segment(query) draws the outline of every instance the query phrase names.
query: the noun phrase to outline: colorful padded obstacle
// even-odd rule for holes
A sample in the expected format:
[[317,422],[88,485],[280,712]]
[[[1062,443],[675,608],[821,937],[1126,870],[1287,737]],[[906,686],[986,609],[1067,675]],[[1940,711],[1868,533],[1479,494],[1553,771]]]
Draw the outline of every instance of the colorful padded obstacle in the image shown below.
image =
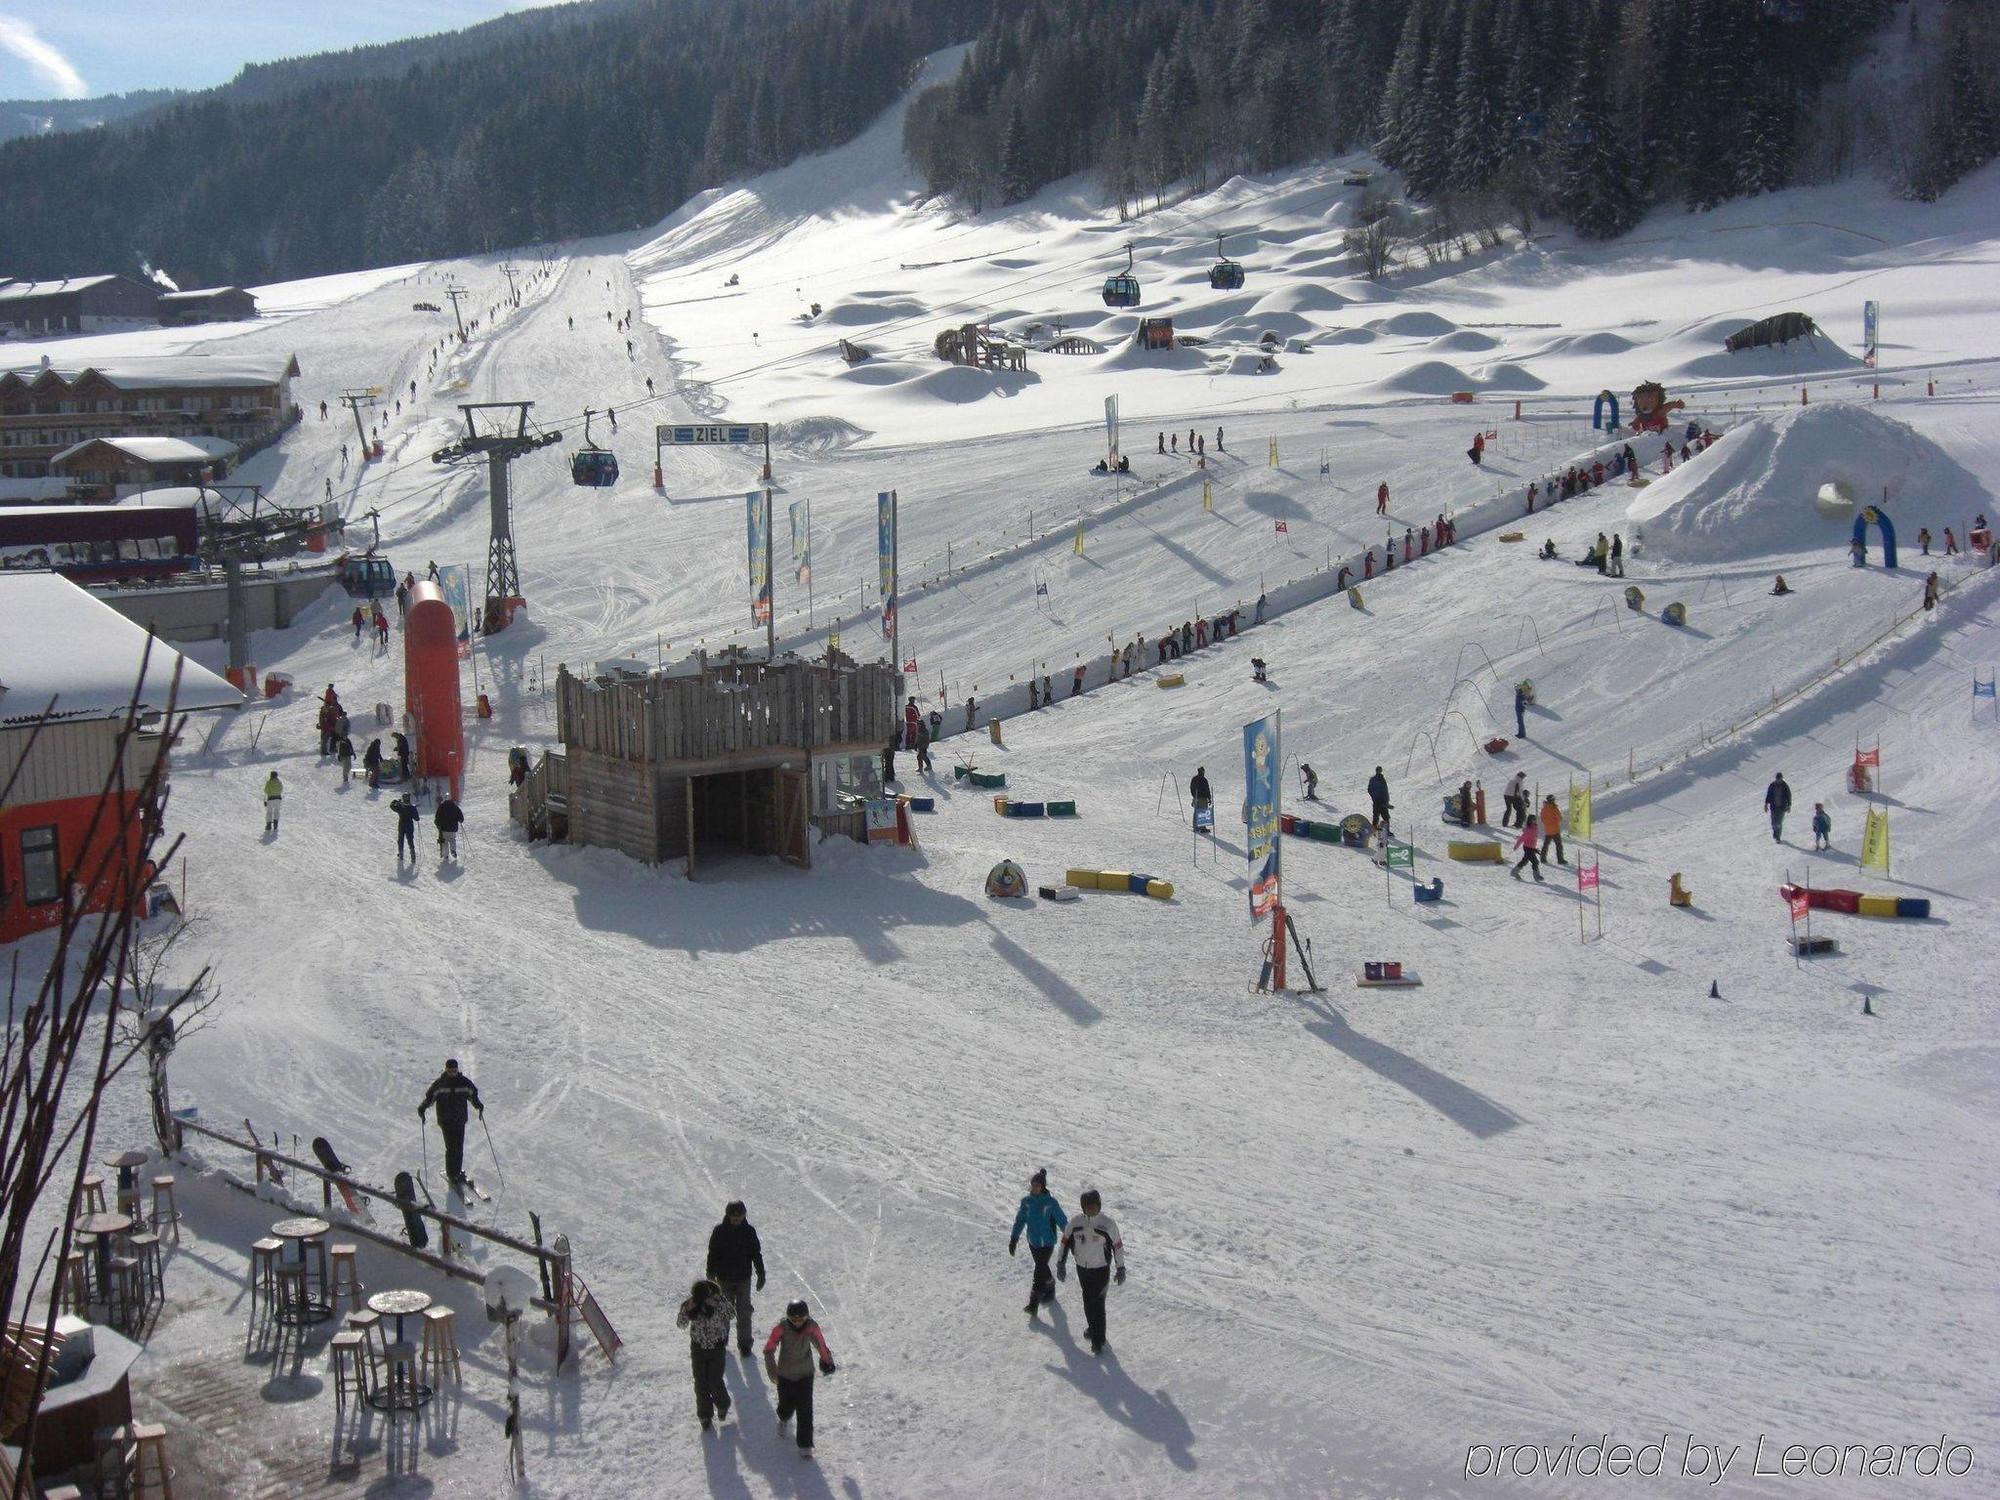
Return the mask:
[[1156,685],[1161,689],[1176,688],[1185,685],[1186,678],[1183,673],[1176,672],[1164,675],[1156,679]]
[[1074,885],[1066,883],[1055,886],[1039,886],[1036,891],[1040,899],[1056,902],[1071,902],[1079,899],[1081,893]]
[[985,893],[992,899],[1011,899],[1025,897],[1027,890],[1026,877],[1020,866],[1011,860],[1002,860],[992,867],[985,883]]
[[1070,869],[1065,871],[1065,880],[1069,885],[1082,889],[1142,894],[1158,900],[1172,899],[1175,889],[1171,882],[1155,879],[1146,875],[1122,871],[1102,871],[1086,869]]
[[926,797],[909,796],[902,799],[912,813],[934,813],[936,809],[934,797]]
[[1667,605],[1661,612],[1661,618],[1664,623],[1674,626],[1686,626],[1686,607],[1683,602],[1676,601]]
[[1485,840],[1450,841],[1447,846],[1448,855],[1452,860],[1462,862],[1481,862],[1504,863],[1504,852],[1500,842]]
[[1338,822],[1308,820],[1289,814],[1281,814],[1281,831],[1299,837],[1326,842],[1340,842],[1342,825]]
[[[1931,916],[1931,904],[1928,898],[1876,896],[1840,888],[1811,888],[1803,891],[1809,909],[1889,919],[1924,920]],[[1789,901],[1800,888],[1784,884],[1780,889],[1780,895]]]
[[1443,895],[1443,882],[1441,877],[1434,877],[1428,886],[1413,884],[1411,888],[1414,900],[1420,904],[1441,902]]
[[1674,872],[1670,877],[1670,888],[1669,895],[1670,905],[1676,907],[1692,907],[1691,893],[1682,883],[1681,872]]

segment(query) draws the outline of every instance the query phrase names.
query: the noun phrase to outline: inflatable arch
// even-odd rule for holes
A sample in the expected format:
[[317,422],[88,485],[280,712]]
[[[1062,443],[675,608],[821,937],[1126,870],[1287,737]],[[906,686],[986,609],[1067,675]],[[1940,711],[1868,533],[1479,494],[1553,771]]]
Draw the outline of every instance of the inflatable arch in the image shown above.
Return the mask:
[[1872,521],[1880,531],[1884,568],[1896,569],[1898,565],[1894,527],[1890,517],[1879,506],[1866,506],[1857,513],[1853,530],[1853,543],[1860,551],[1859,556],[1865,559],[1865,534],[1867,525]]
[[[1592,427],[1596,430],[1604,430],[1615,433],[1619,427],[1620,411],[1617,396],[1607,389],[1600,392],[1593,402]],[[1607,428],[1603,420],[1607,404],[1609,409],[1609,423]]]

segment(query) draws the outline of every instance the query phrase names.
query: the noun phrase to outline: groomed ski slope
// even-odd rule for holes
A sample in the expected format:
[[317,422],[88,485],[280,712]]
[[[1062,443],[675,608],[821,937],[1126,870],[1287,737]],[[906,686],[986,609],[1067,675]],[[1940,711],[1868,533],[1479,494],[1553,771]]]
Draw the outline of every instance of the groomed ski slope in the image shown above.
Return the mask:
[[[1070,247],[1114,235],[1057,199],[969,226],[914,207],[873,136],[842,157],[694,204],[653,237],[575,246],[434,376],[407,278],[245,335],[299,349],[308,422],[245,471],[302,500],[332,475],[356,517],[373,505],[398,569],[484,557],[481,481],[427,463],[462,400],[533,397],[546,421],[617,403],[623,430],[686,413],[785,418],[780,503],[814,499],[816,616],[872,572],[874,491],[901,490],[904,561],[1025,538],[1027,510],[1050,506],[1058,537],[908,599],[903,644],[954,703],[1016,675],[1277,587],[1380,537],[1373,487],[1389,478],[1396,534],[1447,507],[1473,516],[1584,450],[1589,396],[1706,356],[1714,319],[1879,295],[1913,344],[1878,411],[1942,450],[1977,489],[1895,499],[1903,572],[1853,571],[1797,492],[1798,539],[1630,560],[1640,616],[1597,574],[1529,556],[1544,535],[1572,559],[1599,530],[1631,532],[1625,486],[1562,504],[1513,546],[1484,529],[1458,548],[1197,656],[1172,692],[1152,672],[940,749],[1007,772],[1018,795],[1078,798],[1075,824],[1007,821],[941,776],[915,853],[821,844],[812,871],[724,858],[693,880],[597,850],[524,845],[505,824],[505,748],[549,743],[554,663],[752,641],[742,599],[744,454],[674,457],[665,500],[651,493],[649,443],[617,442],[627,480],[605,495],[569,487],[558,448],[515,469],[516,525],[531,618],[474,655],[497,716],[473,722],[464,865],[395,866],[389,801],[317,761],[309,690],[335,680],[351,709],[401,698],[397,662],[350,644],[339,594],[254,649],[303,691],[196,732],[177,761],[172,812],[223,1010],[175,1056],[177,1102],[333,1142],[372,1181],[417,1164],[412,1107],[445,1054],[478,1080],[506,1177],[499,1216],[562,1230],[628,1346],[618,1365],[530,1388],[532,1493],[958,1496],[1082,1487],[1140,1496],[1477,1494],[1468,1445],[1613,1439],[1741,1444],[1729,1494],[1789,1495],[1798,1482],[1746,1473],[1754,1441],[1993,1444],[1995,1077],[1988,928],[2000,890],[1987,841],[2000,741],[1967,683],[1997,660],[1991,574],[1954,563],[1944,607],[1851,659],[1916,601],[1915,529],[1994,512],[1991,368],[1969,363],[1944,398],[1917,399],[1920,366],[1985,351],[1991,312],[1958,298],[1995,237],[1991,170],[1929,210],[1850,188],[1774,196],[1586,251],[1557,243],[1365,292],[1320,255],[1288,263],[1241,249],[1255,289],[1351,327],[1404,314],[1564,326],[1498,335],[1543,383],[1516,426],[1510,399],[1457,409],[1414,389],[1444,332],[1331,344],[1256,379],[1106,366],[965,402],[857,386],[802,358],[728,387],[719,375],[790,354],[772,320],[749,355],[666,296],[675,280],[799,286],[845,242],[874,256],[870,284],[921,304],[923,341],[1003,270],[1088,299]],[[1341,813],[1378,763],[1446,904],[1421,910],[1360,853],[1288,840],[1287,894],[1327,993],[1280,999],[1250,992],[1260,934],[1245,922],[1240,725],[1271,707]],[[776,1431],[761,1371],[731,1366],[742,1431],[701,1438],[672,1314],[724,1200],[747,1199],[771,1268],[759,1318],[807,1296],[843,1367],[820,1391],[819,1462],[802,1467]],[[1622,783],[1650,758],[1669,767],[1599,794],[1605,936],[1581,943],[1569,870],[1539,887],[1444,861],[1438,790],[1477,770],[1492,802],[1517,765],[1544,791],[1586,772]],[[1004,1255],[1014,1202],[1042,1164],[1066,1208],[1092,1183],[1124,1228],[1132,1279],[1112,1294],[1108,1355],[1084,1353],[1074,1283],[1039,1326],[1022,1316],[1028,1262]],[[1812,865],[1814,881],[1932,896],[1929,924],[1825,918],[1843,953],[1796,969],[1776,885]],[[459,1322],[476,1373],[456,1450],[418,1465],[435,1495],[500,1493],[494,1340],[469,1300]],[[1645,504],[1696,490],[1797,391],[1774,359],[1735,386],[1668,384],[1731,434]],[[339,475],[340,422],[318,423],[316,389],[416,379],[419,400],[389,424],[389,463]],[[1046,884],[1071,865],[1144,870],[1176,884],[1173,902],[1092,893],[1073,906],[988,902],[980,882],[1003,855]],[[1103,394],[1121,393],[1140,499],[1072,551]],[[1841,784],[1855,741],[1881,742],[1897,879],[1854,869],[1862,806]],[[1224,422],[1214,510],[1151,433]],[[219,1286],[212,1310],[182,1316],[172,1349],[241,1358],[241,1318]],[[900,236],[946,236],[978,261],[900,281]],[[1509,686],[1528,674],[1540,691],[1527,745],[1495,761],[1472,742],[1512,731]],[[1223,815],[1212,847],[1189,834],[1179,798],[1205,763]],[[1847,231],[1710,230],[1811,221],[1901,226],[1894,246],[1849,252]],[[744,237],[691,229],[735,200],[791,205]],[[1783,849],[1762,822],[1762,786],[1782,768],[1798,798]],[[1358,991],[1351,976],[1367,957],[1402,958],[1423,988]],[[274,766],[290,786],[281,837],[261,843],[257,787]],[[1803,854],[1812,801],[1835,812],[1835,853]],[[660,334],[625,343],[607,322],[642,300]],[[1338,168],[1254,185],[1306,204]],[[198,1248],[217,1267],[241,1264],[229,1215]],[[1514,1492],[1582,1496],[1602,1480],[1534,1475]],[[1503,432],[1482,471],[1460,456],[1475,422]],[[1700,743],[1828,671],[1843,667],[1743,732]],[[1926,1488],[1910,1475],[1827,1488],[1893,1496]],[[489,262],[446,271],[498,295]],[[136,1090],[108,1129],[140,1138]],[[314,1411],[273,1406],[271,1422],[311,1429]],[[1671,598],[1690,603],[1689,631],[1658,622]],[[1696,909],[1665,905],[1678,870]]]

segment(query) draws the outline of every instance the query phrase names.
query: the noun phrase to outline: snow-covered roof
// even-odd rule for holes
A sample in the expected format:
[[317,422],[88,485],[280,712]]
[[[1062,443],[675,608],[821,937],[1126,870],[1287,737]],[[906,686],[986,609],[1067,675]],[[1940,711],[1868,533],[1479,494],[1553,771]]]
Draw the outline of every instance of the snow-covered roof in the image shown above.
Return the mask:
[[[231,708],[241,705],[244,697],[230,684],[160,640],[149,641],[147,632],[80,587],[55,573],[0,574],[0,703],[0,728],[35,722],[53,704],[54,719],[119,718],[133,701],[143,662],[145,680],[137,695],[140,712],[163,711],[171,695],[178,710]],[[173,688],[176,666],[181,672],[178,693]]]
[[100,275],[54,280],[10,282],[0,287],[0,301],[18,300],[30,297],[77,292],[118,279],[113,273]]
[[141,463],[205,463],[232,458],[240,451],[238,444],[217,437],[197,436],[183,437],[137,435],[87,439],[57,453],[49,461],[53,467],[95,443],[105,443]]
[[186,301],[210,298],[226,293],[242,293],[249,295],[244,288],[236,286],[219,286],[207,288],[182,290],[162,293],[161,300],[165,302]]
[[50,372],[73,386],[83,374],[94,372],[121,389],[234,386],[253,387],[278,385],[286,376],[299,374],[295,355],[218,353],[115,357],[82,365],[15,365],[0,371],[0,379],[9,374],[29,383]]

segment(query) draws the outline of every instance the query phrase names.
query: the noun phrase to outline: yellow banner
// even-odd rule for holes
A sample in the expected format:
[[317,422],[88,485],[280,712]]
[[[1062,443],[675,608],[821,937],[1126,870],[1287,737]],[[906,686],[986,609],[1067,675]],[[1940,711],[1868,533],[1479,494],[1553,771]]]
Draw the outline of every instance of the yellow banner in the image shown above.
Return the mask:
[[1589,784],[1579,787],[1572,784],[1569,791],[1568,826],[1567,830],[1571,839],[1577,841],[1589,840],[1593,837],[1592,826],[1592,789]]
[[1886,874],[1890,868],[1890,837],[1887,810],[1871,809],[1866,815],[1860,860],[1861,868],[1880,870]]

